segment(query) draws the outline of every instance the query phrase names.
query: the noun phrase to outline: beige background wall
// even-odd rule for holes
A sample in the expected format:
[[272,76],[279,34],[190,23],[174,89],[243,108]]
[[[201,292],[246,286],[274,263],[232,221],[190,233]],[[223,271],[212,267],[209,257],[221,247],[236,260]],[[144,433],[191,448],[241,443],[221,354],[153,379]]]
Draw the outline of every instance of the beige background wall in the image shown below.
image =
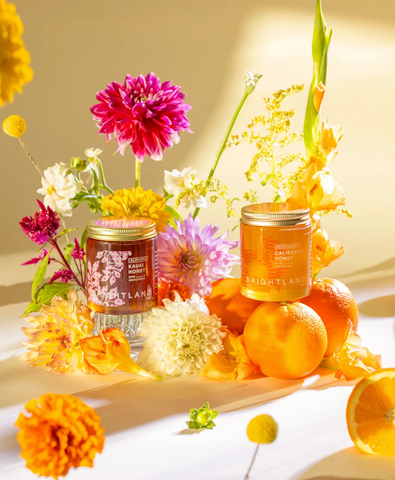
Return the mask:
[[[101,147],[108,179],[113,188],[133,186],[133,165],[131,149],[124,157],[112,155],[116,149],[115,142],[107,145],[104,137],[98,135],[89,108],[95,101],[95,92],[113,80],[123,81],[126,72],[135,75],[153,71],[163,80],[170,79],[181,86],[193,108],[189,115],[193,135],[184,133],[180,144],[167,152],[162,164],[146,159],[142,171],[142,186],[161,192],[163,170],[195,165],[201,179],[206,176],[226,127],[243,90],[243,75],[247,67],[264,72],[264,76],[239,118],[234,132],[240,132],[252,117],[263,113],[262,97],[293,83],[309,84],[311,77],[310,47],[315,5],[315,0],[188,0],[152,0],[143,2],[134,0],[69,0],[65,2],[50,0],[14,0],[25,26],[24,40],[31,53],[35,78],[13,102],[0,110],[0,120],[13,113],[21,114],[29,124],[24,139],[42,169],[61,161],[68,163],[72,156],[81,155],[86,147]],[[346,247],[347,254],[326,271],[332,275],[345,275],[387,261],[395,255],[395,156],[394,152],[395,72],[395,2],[382,0],[324,0],[324,10],[328,24],[334,30],[329,63],[328,91],[323,110],[332,124],[342,123],[346,129],[339,154],[332,166],[335,178],[345,190],[354,219],[327,217],[324,224],[332,238],[340,240]],[[2,135],[0,139],[1,183],[1,225],[0,248],[3,253],[31,250],[33,246],[21,231],[18,223],[23,216],[34,212],[39,178],[15,140]],[[243,174],[252,155],[250,147],[241,146],[223,155],[217,175],[228,184],[232,194],[237,196],[250,187]],[[235,225],[227,220],[222,203],[203,212],[202,221],[219,223],[225,229]],[[296,127],[301,130],[307,91],[290,99],[287,105],[296,109]],[[92,215],[84,205],[67,224],[83,226]],[[270,199],[270,191],[262,189],[261,199]]]

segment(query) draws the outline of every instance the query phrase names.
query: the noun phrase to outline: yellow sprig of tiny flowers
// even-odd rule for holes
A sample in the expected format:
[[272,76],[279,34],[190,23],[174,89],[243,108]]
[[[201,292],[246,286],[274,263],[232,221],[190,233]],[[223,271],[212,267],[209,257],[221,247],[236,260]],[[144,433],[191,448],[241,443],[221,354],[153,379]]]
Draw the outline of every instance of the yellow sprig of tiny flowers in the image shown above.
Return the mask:
[[[306,167],[306,157],[301,153],[287,153],[282,150],[292,143],[303,139],[303,134],[292,132],[293,124],[292,119],[295,114],[294,109],[282,110],[282,102],[289,96],[301,92],[304,85],[295,84],[286,89],[280,89],[270,97],[264,98],[267,114],[254,117],[248,126],[248,130],[239,135],[232,135],[228,146],[237,145],[242,142],[248,142],[256,145],[257,151],[253,157],[249,168],[245,173],[247,180],[252,181],[255,174],[259,176],[262,186],[271,185],[273,189],[273,200],[279,201],[292,192],[293,185],[302,175]],[[290,175],[285,175],[283,171],[291,162],[299,162],[300,165],[295,172]],[[246,200],[256,203],[259,199],[255,191],[250,190],[243,195]],[[264,132],[260,133],[256,128],[263,128]],[[266,169],[261,168],[263,163],[267,165]]]
[[240,218],[240,215],[234,207],[232,202],[240,200],[237,198],[230,199],[227,186],[219,180],[215,178],[211,178],[205,181],[200,181],[193,185],[190,189],[186,189],[177,196],[174,204],[174,208],[178,208],[183,198],[189,195],[197,196],[198,195],[205,196],[209,193],[209,199],[211,203],[215,203],[219,199],[225,200],[227,212],[227,217],[236,216]]

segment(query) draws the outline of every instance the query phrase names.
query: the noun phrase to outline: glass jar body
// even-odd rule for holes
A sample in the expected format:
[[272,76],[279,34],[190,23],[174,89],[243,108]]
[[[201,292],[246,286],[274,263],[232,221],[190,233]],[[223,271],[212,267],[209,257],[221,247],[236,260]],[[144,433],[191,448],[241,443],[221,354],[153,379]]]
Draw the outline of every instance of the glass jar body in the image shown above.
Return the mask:
[[88,305],[95,313],[96,330],[113,327],[122,329],[131,343],[138,344],[142,342],[136,335],[139,326],[145,315],[151,308],[157,305],[158,289],[158,273],[157,236],[148,239],[113,241],[87,238],[87,275]]
[[242,272],[241,291],[244,296],[261,301],[282,301],[295,300],[309,295],[311,288],[311,221],[302,224],[283,226],[260,226],[241,223],[241,268]]

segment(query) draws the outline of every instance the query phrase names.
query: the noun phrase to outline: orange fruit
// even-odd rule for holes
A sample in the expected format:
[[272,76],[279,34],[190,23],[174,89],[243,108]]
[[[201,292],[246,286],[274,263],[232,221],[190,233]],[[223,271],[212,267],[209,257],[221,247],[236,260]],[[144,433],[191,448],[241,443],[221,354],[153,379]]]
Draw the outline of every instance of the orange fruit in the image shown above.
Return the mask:
[[210,314],[215,314],[221,319],[222,323],[232,331],[236,331],[240,335],[243,333],[245,325],[249,317],[255,309],[263,303],[263,302],[247,298],[241,294],[241,280],[238,278],[225,278],[215,281],[212,285],[212,293],[206,300],[207,306],[209,310]]
[[350,330],[357,331],[358,325],[358,307],[354,298],[350,290],[342,283],[336,279],[324,278],[313,280],[312,290],[309,296],[299,300],[301,302],[310,307],[320,316],[326,327],[328,338],[328,346],[325,355],[327,357],[338,351],[341,347],[348,336]]
[[376,371],[363,378],[354,388],[349,398],[346,413],[348,430],[351,438],[357,448],[366,453],[385,455],[395,455],[395,368],[389,368]]
[[318,315],[312,309],[301,303],[266,303],[256,309],[247,321],[244,332],[244,338],[247,354],[253,363],[259,366],[262,373],[268,376],[285,379],[294,379],[304,377],[317,368],[322,360],[327,347],[327,336],[324,324]]

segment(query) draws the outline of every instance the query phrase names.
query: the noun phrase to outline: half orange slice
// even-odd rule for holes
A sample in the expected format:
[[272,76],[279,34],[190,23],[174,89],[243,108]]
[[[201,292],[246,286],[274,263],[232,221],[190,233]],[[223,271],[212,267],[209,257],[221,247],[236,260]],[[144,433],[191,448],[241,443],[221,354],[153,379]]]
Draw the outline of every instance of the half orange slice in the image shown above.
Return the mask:
[[347,407],[347,420],[348,430],[352,440],[358,449],[366,453],[372,454],[389,455],[395,455],[395,367],[374,372],[361,380],[355,387],[350,396]]

